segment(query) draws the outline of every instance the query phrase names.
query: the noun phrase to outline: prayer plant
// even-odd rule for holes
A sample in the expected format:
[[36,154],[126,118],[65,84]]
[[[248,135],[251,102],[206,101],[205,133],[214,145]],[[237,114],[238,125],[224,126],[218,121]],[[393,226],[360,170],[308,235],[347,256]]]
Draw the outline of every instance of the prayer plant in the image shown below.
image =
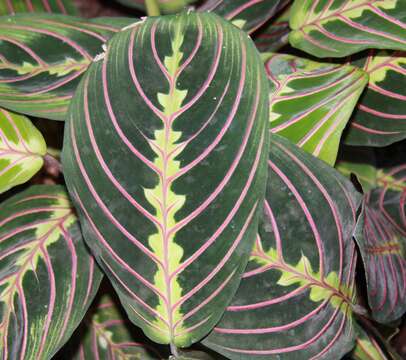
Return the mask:
[[390,344],[406,310],[405,215],[406,191],[406,0],[119,0],[118,8],[128,10],[127,17],[83,18],[70,0],[0,0],[0,358],[6,360],[95,359],[281,359],[400,359]]

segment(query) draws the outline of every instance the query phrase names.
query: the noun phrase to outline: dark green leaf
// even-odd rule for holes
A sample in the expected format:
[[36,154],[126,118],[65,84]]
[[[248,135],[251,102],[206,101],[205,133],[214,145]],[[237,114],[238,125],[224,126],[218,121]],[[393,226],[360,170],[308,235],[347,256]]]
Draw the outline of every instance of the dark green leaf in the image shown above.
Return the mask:
[[37,12],[57,13],[75,15],[77,12],[72,0],[0,0],[0,15],[11,15],[17,13]]

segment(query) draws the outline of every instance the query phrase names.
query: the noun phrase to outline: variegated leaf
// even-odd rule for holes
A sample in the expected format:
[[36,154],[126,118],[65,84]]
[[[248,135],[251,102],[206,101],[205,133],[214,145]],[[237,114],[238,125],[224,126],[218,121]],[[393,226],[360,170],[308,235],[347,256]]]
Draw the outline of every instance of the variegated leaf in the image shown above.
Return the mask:
[[12,15],[16,13],[38,12],[57,13],[75,15],[77,12],[72,0],[0,0],[0,15]]
[[115,33],[119,31],[124,23],[129,24],[135,21],[134,19],[112,19],[107,24],[103,24],[63,15],[26,14],[11,16],[4,16],[0,18],[0,105],[15,111],[44,118],[59,120],[64,120],[71,97],[78,84],[81,77],[95,56],[103,53],[102,45]]
[[207,0],[199,9],[199,11],[208,11],[213,12],[223,17],[237,26],[250,33],[256,30],[274,15],[290,1],[288,0]]
[[271,132],[284,136],[308,152],[332,165],[335,163],[342,133],[367,82],[367,76],[363,71],[352,66],[320,63],[289,55],[279,54],[263,54],[265,65],[271,87],[270,94],[270,120]]
[[354,346],[354,335],[352,309],[355,299],[354,279],[356,262],[356,252],[352,237],[356,220],[356,211],[360,200],[351,183],[326,164],[306,153],[285,139],[272,135],[268,164],[268,179],[264,213],[250,260],[237,293],[220,322],[203,342],[207,346],[231,359],[339,359]]
[[[156,0],[156,2],[162,12],[167,14],[170,13],[175,13],[180,11],[185,8],[189,5],[197,1],[198,0]],[[145,11],[146,9],[145,0],[116,0],[122,4],[134,8]]]
[[406,56],[404,52],[370,51],[367,55],[358,60],[353,60],[353,64],[362,68],[369,74],[369,82],[367,90],[363,95],[351,122],[351,127],[344,141],[350,145],[373,146],[385,146],[406,138]]
[[63,186],[34,186],[0,204],[0,353],[2,359],[39,360],[50,359],[69,338],[82,319],[99,285],[102,275],[84,244],[78,222]]
[[247,263],[265,186],[268,128],[268,85],[263,65],[253,43],[245,33],[213,14],[183,13],[176,16],[149,18],[111,39],[105,58],[91,66],[75,95],[66,125],[63,163],[68,187],[79,209],[86,238],[98,260],[113,283],[132,321],[143,328],[146,334],[155,341],[185,347],[203,337],[218,320],[240,281],[240,275]]
[[390,360],[386,355],[382,347],[374,337],[358,325],[356,327],[358,335],[356,340],[356,344],[354,349],[348,358],[355,360]]
[[368,290],[368,298],[373,317],[379,322],[388,323],[401,317],[406,312],[406,262],[405,258],[406,232],[405,202],[406,198],[406,164],[393,169],[386,173],[378,171],[377,182],[383,186],[371,190],[365,195],[362,216],[359,220],[355,237],[360,248],[365,270]]
[[374,188],[378,187],[377,170],[374,166],[369,164],[363,163],[354,163],[346,161],[339,161],[336,165],[336,169],[342,174],[350,179],[352,174],[354,174],[361,186],[364,193],[366,193]]
[[103,295],[90,310],[86,316],[82,324],[75,334],[71,341],[67,344],[66,348],[60,356],[64,359],[69,360],[99,360],[103,359],[116,360],[129,360],[133,359],[148,360],[167,359],[156,349],[145,341],[140,330],[133,325],[128,319],[122,308],[117,304],[116,299],[108,295]]
[[17,185],[23,184],[27,181],[40,170],[44,162],[43,158],[47,149],[43,136],[35,127],[27,117],[12,113],[0,108],[0,194]]
[[292,9],[290,24],[293,31],[289,34],[290,45],[319,57],[342,57],[356,53],[365,49],[383,49],[406,50],[405,30],[406,26],[406,2],[402,0],[334,0],[330,1],[322,0],[295,0]]
[[260,52],[275,52],[284,46],[288,44],[288,35],[290,31],[289,23],[290,11],[290,6],[284,12],[273,21],[269,24],[263,29],[259,30],[259,32],[255,34],[254,40],[256,45]]

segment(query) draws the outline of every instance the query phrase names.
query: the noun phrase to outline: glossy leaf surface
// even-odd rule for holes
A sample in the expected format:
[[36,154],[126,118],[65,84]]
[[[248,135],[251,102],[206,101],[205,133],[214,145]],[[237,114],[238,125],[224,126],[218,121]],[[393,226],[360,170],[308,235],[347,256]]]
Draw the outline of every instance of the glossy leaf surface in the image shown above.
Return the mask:
[[332,1],[318,0],[295,0],[292,9],[290,24],[292,31],[289,37],[291,45],[312,55],[320,57],[341,57],[353,54],[366,49],[383,49],[406,50],[405,28],[406,24],[406,2],[402,0],[336,0]]
[[254,39],[256,46],[260,52],[275,52],[284,46],[288,44],[288,35],[290,31],[289,22],[290,12],[290,8],[287,8],[283,13],[263,29],[259,30],[259,33],[256,33]]
[[268,84],[261,60],[247,34],[215,15],[194,13],[148,19],[114,37],[104,59],[92,65],[75,95],[66,126],[63,159],[64,169],[70,192],[80,210],[81,218],[87,241],[114,285],[132,321],[143,328],[146,334],[158,343],[171,343],[183,348],[203,337],[218,320],[239,283],[241,273],[246,265],[253,240],[265,187],[268,127]]
[[0,194],[17,185],[23,184],[39,171],[44,162],[43,157],[46,152],[46,145],[43,136],[35,127],[27,117],[12,113],[0,108]]
[[207,346],[231,359],[339,359],[354,346],[354,327],[351,310],[355,300],[354,278],[356,261],[356,252],[352,237],[355,225],[359,196],[348,181],[332,168],[298,148],[287,140],[274,135],[271,140],[268,168],[269,173],[263,217],[250,260],[237,293],[220,322],[203,343]]
[[216,13],[240,28],[249,33],[257,29],[274,15],[290,1],[287,0],[208,0],[198,9],[201,11],[208,11]]
[[405,202],[406,196],[406,164],[385,173],[378,173],[378,181],[382,186],[370,191],[365,195],[363,207],[363,215],[358,224],[355,236],[362,255],[366,274],[369,304],[371,308],[373,317],[379,322],[388,323],[401,317],[406,310],[406,262],[405,258],[406,232]]
[[362,68],[369,74],[369,82],[367,90],[363,95],[355,113],[351,121],[351,127],[345,138],[345,142],[350,145],[373,146],[385,146],[395,142],[406,138],[406,56],[404,52],[370,51],[367,55],[358,60],[353,60],[353,64]]
[[361,70],[351,66],[319,63],[293,56],[281,54],[263,54],[265,65],[270,84],[270,120],[271,132],[284,136],[308,152],[334,166],[342,133],[367,82],[367,75]]
[[[131,19],[113,19],[107,24],[102,24],[69,16],[36,14],[22,15],[0,17],[0,105],[11,110],[44,118],[59,120],[64,120],[69,103],[81,77],[95,56],[103,52],[102,45],[114,34],[120,30],[125,21],[127,25],[137,20]],[[116,21],[118,26],[113,26]]]
[[5,15],[12,15],[18,13],[37,12],[57,13],[74,15],[77,13],[76,9],[73,4],[73,0],[0,0],[0,16]]
[[101,359],[118,360],[130,360],[132,359],[149,360],[166,359],[152,346],[144,343],[145,340],[138,329],[129,321],[125,313],[115,299],[108,295],[104,295],[90,310],[86,316],[82,324],[68,345],[63,357],[65,360],[97,360]]
[[77,219],[74,214],[64,188],[59,186],[34,186],[0,204],[0,353],[2,359],[28,359],[33,360],[50,359],[69,338],[82,319],[99,285],[102,276],[84,244]]

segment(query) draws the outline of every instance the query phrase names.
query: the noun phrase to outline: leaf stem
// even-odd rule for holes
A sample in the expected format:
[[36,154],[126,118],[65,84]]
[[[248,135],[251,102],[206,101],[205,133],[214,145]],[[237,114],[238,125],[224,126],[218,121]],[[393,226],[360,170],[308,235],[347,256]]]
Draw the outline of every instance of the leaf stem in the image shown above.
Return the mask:
[[176,360],[179,356],[178,350],[177,348],[174,344],[174,343],[171,342],[170,345],[170,349],[172,354],[175,358]]
[[160,10],[158,5],[157,0],[145,0],[145,3],[148,17],[149,16],[160,16]]

